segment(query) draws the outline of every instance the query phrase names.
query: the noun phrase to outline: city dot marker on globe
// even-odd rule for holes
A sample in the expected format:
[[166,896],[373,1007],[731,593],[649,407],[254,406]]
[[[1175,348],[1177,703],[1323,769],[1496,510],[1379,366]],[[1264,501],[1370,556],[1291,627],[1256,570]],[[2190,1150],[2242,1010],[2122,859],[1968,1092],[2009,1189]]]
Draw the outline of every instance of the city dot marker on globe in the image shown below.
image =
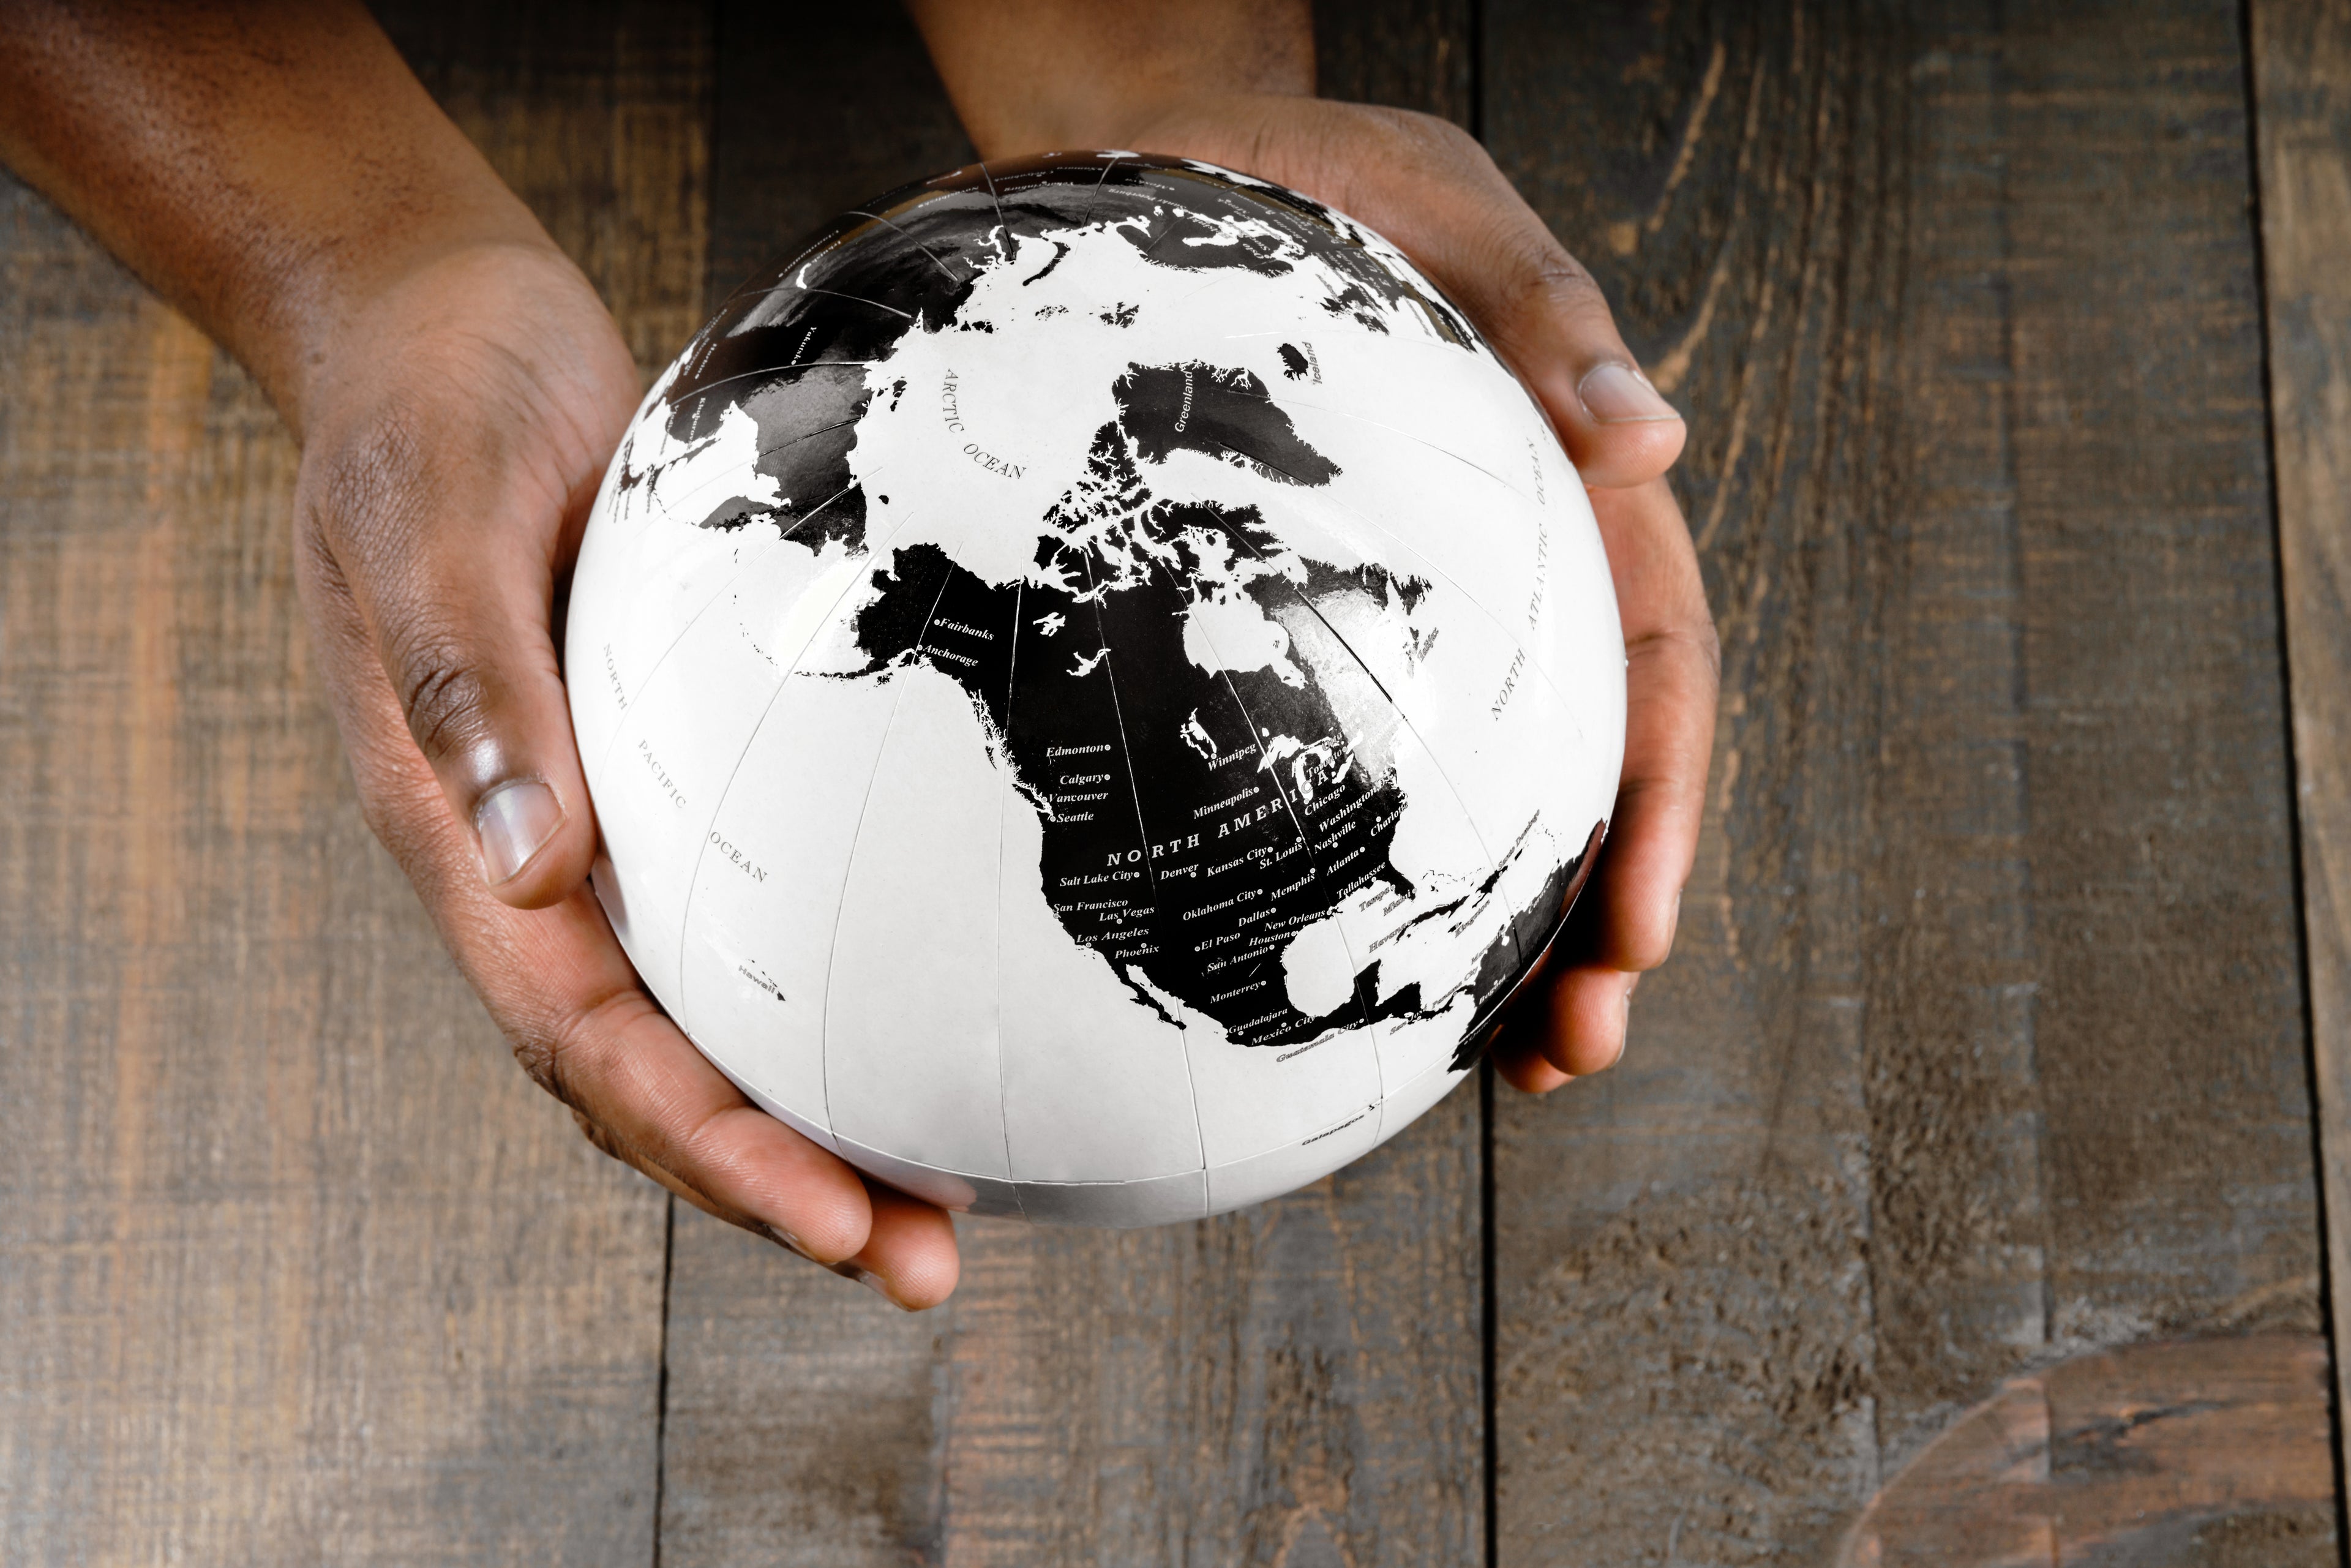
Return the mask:
[[1330,1173],[1401,1131],[1468,1073],[1494,1016],[1553,938],[1599,845],[1622,762],[1625,663],[1608,567],[1584,490],[1540,408],[1457,308],[1377,235],[1290,190],[1202,163],[1102,152],[971,168],[904,188],[838,220],[784,266],[736,293],[653,388],[612,462],[586,532],[569,597],[566,659],[575,727],[603,839],[594,885],[644,983],[696,1045],[758,1104],[872,1176],[954,1209],[1061,1223],[1134,1226],[1193,1218],[1276,1197]]

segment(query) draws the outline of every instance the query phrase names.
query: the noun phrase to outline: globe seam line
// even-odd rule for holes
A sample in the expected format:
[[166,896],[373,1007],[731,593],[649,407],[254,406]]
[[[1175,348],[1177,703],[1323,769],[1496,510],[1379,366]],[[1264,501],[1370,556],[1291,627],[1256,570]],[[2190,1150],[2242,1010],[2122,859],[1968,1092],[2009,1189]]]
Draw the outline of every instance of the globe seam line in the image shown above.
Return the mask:
[[1005,1168],[1013,1186],[1015,1201],[1026,1212],[1019,1192],[1019,1177],[1010,1155],[1006,1011],[1004,1005],[1005,943],[1005,815],[1013,789],[1015,768],[1011,748],[1013,710],[1017,694],[1017,666],[1021,628],[1021,607],[1025,598],[1025,580],[1016,580],[1008,660],[1007,681],[1002,737],[1004,776],[999,785],[997,902],[998,913],[997,977],[998,1122],[1005,1148]]
[[910,232],[886,216],[860,208],[852,208],[851,213],[883,224],[904,236],[924,253],[937,269],[952,282],[960,283],[968,279],[957,279],[931,249]]
[[[852,483],[836,493],[763,546],[749,560],[739,561],[669,642],[629,695],[622,710],[622,719],[600,752],[592,777],[599,777],[627,726],[627,718],[678,646],[699,622],[739,580],[825,509],[856,486]],[[689,499],[725,486],[725,480],[714,480],[689,493]]]
[[[1147,852],[1152,838],[1143,815],[1131,747],[1123,726],[1123,707],[1118,697],[1114,659],[1102,612],[1102,601],[1090,555],[1080,555],[1085,567],[1103,657],[1102,667],[1111,690],[1114,718],[1118,726],[1122,758],[1124,764],[1138,829]],[[1195,1121],[1196,1138],[1201,1152],[1205,1203],[1207,1159],[1207,1144],[1196,1076],[1193,1072],[1188,1030],[1179,1020],[1176,1026],[1183,1038],[1183,1058]],[[1158,909],[1155,871],[1146,852],[1144,863],[1155,915]]]
[[[1262,770],[1268,773],[1300,840],[1301,851],[1307,858],[1308,866],[1319,882],[1324,875],[1315,852],[1312,837],[1283,787],[1277,768],[1268,760],[1263,738],[1254,717],[1233,680],[1228,661],[1225,661],[1212,636],[1204,624],[1200,629],[1202,639],[1219,665],[1217,674],[1222,680],[1251,731],[1251,743],[1259,754]],[[1359,972],[1352,946],[1347,940],[1343,927],[1337,925],[1338,912],[1335,900],[1332,915],[1343,946],[1348,952],[1351,977],[1350,998],[1361,1011],[1362,1000],[1353,990],[1352,977]],[[1163,564],[1155,562],[1180,596],[1184,590]],[[1375,1020],[1366,1012],[1363,1020],[1364,1028],[1373,1028]],[[1395,711],[1392,698],[1389,706]]]
[[[858,578],[853,578],[842,589],[824,615],[814,622],[815,630],[794,654],[790,664],[787,666],[747,735],[735,762],[728,771],[727,779],[716,799],[713,810],[705,823],[701,841],[697,845],[693,871],[686,883],[686,894],[680,912],[677,938],[679,951],[678,972],[679,1012],[687,1013],[687,971],[684,959],[686,934],[690,927],[693,904],[699,884],[699,867],[706,854],[710,827],[723,811],[741,767],[779,699],[817,637],[838,612],[840,607],[856,589]],[[828,1082],[825,1092],[825,1125],[828,1135],[837,1136],[831,1126]],[[885,542],[894,540],[909,524],[906,520],[893,527]],[[820,1074],[824,1072],[822,1051],[822,1025],[820,1029]],[[875,552],[869,549],[867,555],[869,560]]]
[[[830,1005],[841,949],[840,932],[855,871],[857,856],[872,795],[880,779],[882,759],[887,755],[889,740],[903,706],[905,686],[900,684],[893,696],[889,719],[885,723],[861,803],[857,822],[850,837],[850,850],[834,913],[833,928],[828,953],[827,974],[820,1031],[820,1052],[826,1103],[827,1124],[837,1138],[843,1136],[834,1126],[830,1102]],[[943,580],[910,652],[919,653],[927,639],[930,626],[952,577],[951,571]],[[1005,1182],[1008,1187],[1012,1185],[1008,1150]],[[999,1081],[1001,1074],[1001,1051],[998,1047]],[[905,1160],[907,1164],[926,1165],[924,1161]],[[1012,1197],[1019,1207],[1017,1188]],[[903,674],[912,669],[911,664],[899,673]]]
[[[1529,643],[1518,635],[1499,615],[1422,552],[1395,532],[1333,496],[1326,497],[1331,505],[1392,541],[1396,549],[1416,560],[1487,621],[1520,652],[1531,652]],[[1539,661],[1530,657],[1529,667],[1550,691],[1571,723],[1574,726],[1579,742],[1588,745],[1588,739],[1576,708],[1559,689],[1550,674]],[[1281,474],[1299,488],[1321,488],[1308,486],[1274,464],[1265,462],[1263,465]],[[1241,453],[1221,443],[1217,443],[1218,448],[1251,464],[1264,461]],[[1377,677],[1365,664],[1365,670],[1376,683]],[[1332,628],[1332,636],[1339,637],[1338,633]],[[1317,620],[1322,619],[1316,610]],[[1358,664],[1364,663],[1357,656]],[[1354,651],[1349,646],[1351,656]]]

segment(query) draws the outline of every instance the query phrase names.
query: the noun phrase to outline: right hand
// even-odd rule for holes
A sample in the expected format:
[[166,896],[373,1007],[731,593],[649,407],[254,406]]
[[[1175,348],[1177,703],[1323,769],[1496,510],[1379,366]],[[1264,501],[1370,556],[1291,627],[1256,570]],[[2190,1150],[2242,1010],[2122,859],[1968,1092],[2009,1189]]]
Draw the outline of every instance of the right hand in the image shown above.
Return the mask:
[[872,1285],[894,1303],[915,1310],[946,1299],[958,1276],[953,1226],[945,1212],[878,1185],[754,1106],[694,1048],[643,989],[586,883],[597,840],[553,639],[554,606],[606,465],[639,401],[639,375],[615,325],[586,280],[552,246],[504,242],[437,251],[350,315],[301,379],[304,448],[296,497],[300,593],[368,821],[406,871],[461,967],[536,1081],[570,1107],[590,1141],[698,1207]]

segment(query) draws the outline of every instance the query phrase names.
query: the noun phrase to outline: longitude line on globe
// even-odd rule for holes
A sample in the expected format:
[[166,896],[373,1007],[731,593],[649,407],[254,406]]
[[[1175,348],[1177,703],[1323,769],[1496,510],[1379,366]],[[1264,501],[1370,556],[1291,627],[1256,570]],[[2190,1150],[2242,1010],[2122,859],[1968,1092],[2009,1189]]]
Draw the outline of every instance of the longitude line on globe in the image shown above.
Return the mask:
[[961,282],[929,248],[912,234],[885,216],[862,208],[852,208],[851,213],[854,215],[865,217],[883,224],[902,235],[922,251],[938,270],[952,282]]
[[[1333,496],[1327,497],[1331,505],[1353,517],[1365,527],[1381,534],[1390,539],[1399,550],[1417,560],[1432,574],[1479,614],[1520,651],[1525,651],[1525,643],[1498,613],[1400,536],[1353,507]],[[1559,689],[1556,682],[1539,661],[1530,660],[1527,666],[1550,692],[1574,727],[1580,739],[1583,734],[1583,727],[1574,706]],[[1272,463],[1236,452],[1220,443],[1217,443],[1221,448],[1246,462],[1259,462],[1277,472],[1287,473]],[[1514,496],[1521,494],[1504,481],[1496,480]],[[1307,607],[1322,621],[1319,612],[1309,601]],[[1332,636],[1345,645],[1345,640],[1331,628]],[[1377,677],[1365,664],[1365,670],[1378,685]],[[1357,657],[1358,664],[1364,663],[1349,645],[1349,653]],[[1292,483],[1298,483],[1292,476]],[[1386,695],[1383,685],[1383,695]]]
[[[1479,1338],[1483,1551],[1485,1568],[1499,1568],[1499,1406],[1497,1388],[1499,1327],[1494,1070],[1490,1060],[1481,1058],[1479,1064]],[[1467,17],[1468,132],[1482,144],[1486,134],[1486,0],[1469,0]]]
[[1000,196],[986,160],[981,160],[977,165],[996,210],[999,227],[1008,230],[1010,225],[1003,212]]
[[[1144,820],[1131,748],[1126,737],[1107,632],[1101,615],[1101,601],[1090,558],[1080,557],[1086,570],[1103,658],[1101,664],[1111,688],[1114,715],[1119,725],[1121,749],[1139,831],[1146,847],[1151,841],[1151,831]],[[1195,1118],[1196,1141],[1201,1152],[1202,1171],[1207,1172],[1208,1142],[1200,1109],[1196,1080],[1194,1073],[1187,1031],[1179,1019],[1176,1028],[1186,1034],[1184,1061],[1187,1088]],[[1147,852],[1144,862],[1155,914],[1158,908],[1155,873]],[[1204,1175],[1203,1196],[1205,1201],[1207,1188]]]
[[[820,1064],[826,1086],[826,1117],[828,1131],[832,1131],[830,1105],[830,1002],[840,954],[839,932],[850,889],[855,879],[857,856],[872,794],[881,776],[881,759],[887,754],[890,737],[904,703],[904,685],[894,681],[890,716],[885,722],[860,808],[858,820],[850,838],[850,852],[834,915],[833,933],[827,957],[827,976],[820,1032]],[[943,578],[920,632],[909,648],[907,670],[913,668],[912,656],[920,653],[927,643],[933,620],[953,577]],[[1005,1184],[1011,1185],[1008,1159]],[[1013,1196],[1016,1207],[1019,1202],[1016,1189]],[[1001,1061],[999,1052],[999,1082],[1001,1078]]]
[[[1217,674],[1222,680],[1251,731],[1251,740],[1260,758],[1260,769],[1269,775],[1299,838],[1309,871],[1318,882],[1327,883],[1315,853],[1311,837],[1281,782],[1280,770],[1271,764],[1259,727],[1232,678],[1228,662],[1225,661],[1211,634],[1204,624],[1198,629],[1218,667]],[[1363,971],[1342,922],[1333,925],[1347,954],[1351,977]],[[1181,597],[1185,590],[1163,564],[1155,561],[1151,564],[1166,575],[1171,585]],[[1351,988],[1351,998],[1361,1011],[1363,999]],[[1374,1020],[1366,1013],[1363,1027],[1375,1028]]]
[[[742,766],[784,692],[789,688],[791,680],[810,648],[825,628],[831,625],[841,606],[856,589],[858,580],[854,578],[841,589],[823,616],[813,621],[808,639],[795,651],[753,726],[728,772],[726,781],[715,800],[701,839],[697,845],[693,871],[686,883],[685,899],[680,912],[678,931],[679,956],[678,978],[680,1012],[687,1012],[686,979],[687,968],[684,961],[686,938],[695,893],[700,883],[699,867],[707,852],[709,834],[708,824],[715,822],[723,811]],[[905,518],[893,527],[888,539],[893,539],[909,523]],[[829,1091],[826,1110],[826,1128],[831,1133]],[[879,470],[873,475],[864,476],[865,480],[878,477]]]
[[1100,202],[1102,193],[1109,174],[1118,163],[1127,161],[1123,154],[1116,154],[1104,161],[1091,191],[1085,211],[1079,220],[1079,227],[1081,229],[1092,224],[1094,212]]
[[1005,852],[1005,816],[1013,808],[1014,769],[1010,748],[1018,675],[1018,655],[1022,626],[1021,609],[1025,597],[1025,580],[1016,580],[1007,664],[1007,682],[999,764],[1003,774],[999,788],[998,871],[998,946],[997,949],[998,1040],[998,1065],[1000,1131],[1004,1139],[1008,1176],[1019,1201],[1018,1174],[1012,1165],[1009,1143],[1008,1081],[1005,1057],[1003,985],[1005,967],[1004,946]]
[[1278,401],[1270,394],[1260,397],[1251,397],[1251,401],[1263,402],[1270,406],[1303,408],[1363,425],[1415,444],[1429,451],[1449,458],[1498,483],[1531,503],[1534,499],[1523,488],[1456,450],[1437,444],[1417,434],[1348,410],[1314,402],[1301,397],[1287,396]]
[[[1280,580],[1299,601],[1302,607],[1320,622],[1339,646],[1343,648],[1389,703],[1402,727],[1412,736],[1414,744],[1428,757],[1431,766],[1460,810],[1465,823],[1479,845],[1480,853],[1484,860],[1484,871],[1489,876],[1499,870],[1500,862],[1493,853],[1467,803],[1467,800],[1444,769],[1437,751],[1429,746],[1400,703],[1395,701],[1369,663],[1353,647],[1351,643],[1331,624],[1311,600],[1285,580]],[[1238,530],[1224,525],[1235,539],[1254,555],[1259,553]],[[1467,601],[1470,598],[1447,578],[1447,582]]]
[[[1102,612],[1102,591],[1095,580],[1092,559],[1081,554],[1080,559],[1086,570],[1098,637],[1102,655],[1102,666],[1111,691],[1114,720],[1119,727],[1121,749],[1139,833],[1147,846],[1151,834],[1142,810],[1135,768],[1123,723],[1123,709],[1118,695],[1113,658]],[[1146,853],[1144,863],[1149,894],[1155,908],[1157,902],[1155,870]]]
[[[762,563],[776,550],[852,486],[846,486],[786,529],[780,529],[776,538],[764,543],[749,559],[737,561],[706,600],[683,625],[629,694],[622,713],[626,716],[644,695],[674,653],[701,621],[727,593],[743,576]],[[626,727],[625,722],[617,726],[599,757],[590,779],[591,789]],[[689,492],[689,501],[730,485],[730,480],[723,476]]]

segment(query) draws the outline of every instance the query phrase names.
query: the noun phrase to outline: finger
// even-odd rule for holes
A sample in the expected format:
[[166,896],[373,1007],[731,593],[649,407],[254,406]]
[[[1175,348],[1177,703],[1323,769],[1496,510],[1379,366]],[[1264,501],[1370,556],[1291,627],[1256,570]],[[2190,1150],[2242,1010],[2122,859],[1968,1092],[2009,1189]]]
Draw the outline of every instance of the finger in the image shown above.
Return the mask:
[[1719,656],[1687,530],[1668,488],[1661,479],[1634,490],[1592,492],[1610,564],[1627,647],[1627,710],[1625,759],[1609,829],[1593,876],[1554,946],[1553,957],[1512,1010],[1492,1049],[1507,1082],[1538,1093],[1613,1064],[1623,1051],[1631,995],[1639,974],[1666,961],[1676,936],[1681,893],[1695,860],[1715,718]]
[[574,496],[546,494],[533,476],[507,474],[469,454],[425,453],[418,432],[395,418],[382,421],[350,456],[329,470],[315,496],[323,537],[368,632],[413,746],[435,776],[450,812],[469,831],[481,883],[504,903],[541,907],[581,885],[593,858],[594,828],[549,626],[556,541]]
[[1678,507],[1663,480],[1632,491],[1593,491],[1592,497],[1614,580],[1627,649],[1625,757],[1609,833],[1585,901],[1592,906],[1591,946],[1572,950],[1574,959],[1627,971],[1653,969],[1669,955],[1677,923],[1680,895],[1695,860],[1716,717],[1719,653],[1698,568]]
[[1537,1042],[1505,1038],[1497,1041],[1489,1053],[1497,1072],[1508,1084],[1522,1092],[1536,1095],[1546,1094],[1571,1081],[1569,1075],[1557,1070],[1542,1054]]
[[867,1285],[895,1305],[911,1312],[925,1310],[948,1299],[959,1279],[959,1259],[952,1219],[942,1210],[869,1178],[865,1181],[872,1217],[869,1240],[856,1256],[837,1266],[835,1270]]
[[1687,434],[1680,414],[1649,382],[1620,335],[1598,283],[1551,233],[1473,139],[1447,122],[1400,110],[1322,104],[1320,111],[1349,110],[1348,131],[1326,132],[1320,168],[1335,204],[1392,239],[1461,307],[1538,394],[1586,484],[1613,489],[1640,485],[1664,475],[1681,452]]

